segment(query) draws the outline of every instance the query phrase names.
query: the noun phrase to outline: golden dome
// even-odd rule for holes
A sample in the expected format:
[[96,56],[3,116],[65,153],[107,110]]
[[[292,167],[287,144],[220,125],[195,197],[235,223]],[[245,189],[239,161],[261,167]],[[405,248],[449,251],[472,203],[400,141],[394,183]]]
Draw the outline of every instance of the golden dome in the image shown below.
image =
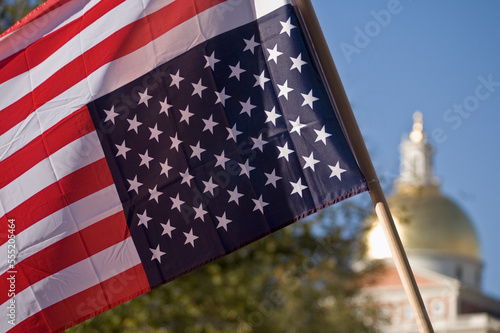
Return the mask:
[[[409,253],[414,251],[429,252],[459,256],[474,260],[481,261],[480,245],[477,235],[472,223],[462,210],[453,202],[441,194],[437,187],[416,187],[406,186],[398,189],[397,194],[387,199],[405,250]],[[390,254],[379,224],[376,220],[368,236],[368,256],[375,259],[388,258]]]
[[[408,254],[412,252],[452,255],[481,262],[480,246],[476,232],[470,220],[458,206],[442,194],[439,189],[439,180],[433,175],[432,166],[433,148],[427,141],[423,128],[423,116],[420,112],[416,112],[413,118],[414,122],[413,129],[408,138],[403,140],[400,147],[401,157],[401,170],[400,175],[396,182],[396,193],[387,200],[403,244]],[[379,224],[376,220],[368,236],[368,257],[374,259],[387,258],[391,256],[385,237]]]

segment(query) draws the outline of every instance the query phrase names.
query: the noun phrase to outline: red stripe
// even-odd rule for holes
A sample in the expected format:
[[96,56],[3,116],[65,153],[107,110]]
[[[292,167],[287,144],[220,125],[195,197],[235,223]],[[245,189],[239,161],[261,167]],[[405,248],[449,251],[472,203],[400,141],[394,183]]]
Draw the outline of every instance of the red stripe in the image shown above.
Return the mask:
[[16,57],[17,57],[25,50],[20,50],[13,54],[12,54],[1,60],[0,61],[0,71],[1,69],[0,75],[0,82],[4,82],[1,78],[4,77],[4,72],[3,74],[4,68],[6,68],[8,66],[9,62],[14,61],[15,61]]
[[61,28],[36,41],[27,48],[18,52],[14,55],[0,62],[0,84],[18,75],[28,71],[41,63],[74,37],[105,14],[120,4],[125,0],[108,0],[106,1],[101,1],[80,17]]
[[180,24],[190,19],[205,10],[228,0],[200,0],[195,2],[176,1],[152,14],[138,20],[119,30],[63,67],[43,83],[28,94],[4,109],[2,113],[3,121],[0,125],[0,136],[20,122],[36,109],[57,96],[85,78],[89,74],[106,64],[137,50]]
[[105,158],[103,158],[72,173],[42,190],[15,208],[0,219],[0,225],[1,245],[7,241],[7,219],[12,218],[16,219],[16,234],[20,233],[32,225],[44,218],[69,205],[114,183]]
[[2,188],[20,176],[38,163],[45,159],[52,154],[73,141],[95,130],[95,129],[86,105],[43,133],[21,149],[0,163],[0,167],[2,170],[0,177],[0,188]]
[[46,308],[14,326],[9,332],[15,333],[36,332],[59,332],[97,315],[109,309],[147,292],[151,290],[148,281],[141,263],[97,285]]
[[[119,212],[102,220],[51,245],[16,264],[16,294],[41,280],[97,253],[130,237],[129,229],[123,212]],[[0,290],[9,290],[9,282],[7,278],[10,274],[7,272],[0,276]],[[7,292],[0,294],[0,305],[9,299]]]

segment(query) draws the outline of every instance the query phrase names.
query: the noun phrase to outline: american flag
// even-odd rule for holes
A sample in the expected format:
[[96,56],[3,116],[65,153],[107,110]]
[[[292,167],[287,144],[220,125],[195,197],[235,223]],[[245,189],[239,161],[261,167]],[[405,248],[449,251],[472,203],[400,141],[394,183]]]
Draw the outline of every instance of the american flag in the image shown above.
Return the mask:
[[[293,5],[285,0],[207,0],[51,1],[0,38],[0,159],[1,272],[0,285],[8,291],[14,275],[15,296],[2,292],[0,330],[13,332],[60,331],[146,292],[340,200],[367,190],[367,185],[352,154]],[[11,224],[15,225],[15,264],[8,265],[8,236]]]

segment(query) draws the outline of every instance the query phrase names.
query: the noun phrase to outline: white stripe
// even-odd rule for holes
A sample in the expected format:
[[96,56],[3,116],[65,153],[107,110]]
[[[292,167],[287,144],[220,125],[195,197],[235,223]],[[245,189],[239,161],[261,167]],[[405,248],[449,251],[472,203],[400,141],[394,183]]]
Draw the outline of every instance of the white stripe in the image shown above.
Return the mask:
[[3,59],[25,48],[44,36],[75,20],[83,15],[87,11],[100,1],[98,0],[73,0],[53,10],[47,14],[0,38],[0,59]]
[[292,0],[269,0],[271,1],[263,0],[255,0],[251,2],[255,9],[256,17],[258,18],[262,17],[283,6],[286,5],[290,4]]
[[5,208],[4,210],[3,205],[1,201],[0,202],[0,216],[4,216],[5,214]]
[[[212,8],[178,26],[137,51],[107,64],[103,66],[92,74],[37,110],[38,115],[36,121],[30,117],[22,124],[17,125],[0,137],[0,161],[10,156],[39,135],[44,130],[50,128],[69,115],[94,99],[107,94],[113,91],[159,66],[205,41],[220,34],[253,21],[257,18],[263,16],[289,2],[288,0],[255,0],[255,4],[244,1],[234,5],[229,2]],[[253,11],[258,12],[258,16],[252,15]],[[150,63],[145,63],[146,58]],[[23,133],[19,134],[22,127]]]
[[[29,115],[24,121],[16,125],[4,134],[0,136],[0,162],[6,159],[28,144],[33,140],[38,137],[44,132],[58,123],[66,117],[79,109],[83,106],[82,100],[91,100],[90,96],[83,96],[85,89],[84,89],[77,100],[66,101],[58,99],[65,96],[61,95],[50,102],[53,107],[49,110],[38,110]],[[81,82],[80,87],[85,86]]]
[[32,89],[30,79],[31,72],[25,72],[1,84],[0,85],[0,94],[6,95],[0,102],[0,110],[10,105],[25,95],[31,92]]
[[20,204],[45,188],[63,178],[71,173],[105,157],[103,152],[96,132],[92,132],[70,143],[36,165],[17,178],[0,190],[0,199],[7,214],[9,212]]
[[[24,230],[16,236],[16,246],[18,253],[15,261],[19,262],[42,250],[64,238],[71,235],[123,210],[115,185],[111,185],[70,205],[63,208],[49,216],[44,218],[28,228]],[[0,275],[4,273],[8,270],[7,260],[0,261]],[[0,246],[0,253],[7,253],[7,243]]]
[[[141,263],[140,259],[131,237],[115,245],[46,278],[34,284],[16,295],[16,322],[19,323],[43,309],[96,285]],[[0,331],[5,331],[13,327],[7,323],[7,307],[10,301],[7,301],[1,305],[0,316],[4,320],[0,320]]]

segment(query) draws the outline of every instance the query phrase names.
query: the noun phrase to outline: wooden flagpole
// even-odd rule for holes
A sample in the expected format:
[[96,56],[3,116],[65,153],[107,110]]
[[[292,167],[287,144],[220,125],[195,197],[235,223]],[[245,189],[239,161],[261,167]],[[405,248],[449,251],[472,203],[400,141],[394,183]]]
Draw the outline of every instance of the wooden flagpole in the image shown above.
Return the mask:
[[375,210],[385,234],[397,269],[421,333],[434,333],[433,329],[405,252],[396,228],[385,197],[367,149],[353,113],[348,99],[339,76],[310,0],[295,0],[314,47],[323,71],[336,105],[347,135],[362,172],[368,181],[369,191]]

